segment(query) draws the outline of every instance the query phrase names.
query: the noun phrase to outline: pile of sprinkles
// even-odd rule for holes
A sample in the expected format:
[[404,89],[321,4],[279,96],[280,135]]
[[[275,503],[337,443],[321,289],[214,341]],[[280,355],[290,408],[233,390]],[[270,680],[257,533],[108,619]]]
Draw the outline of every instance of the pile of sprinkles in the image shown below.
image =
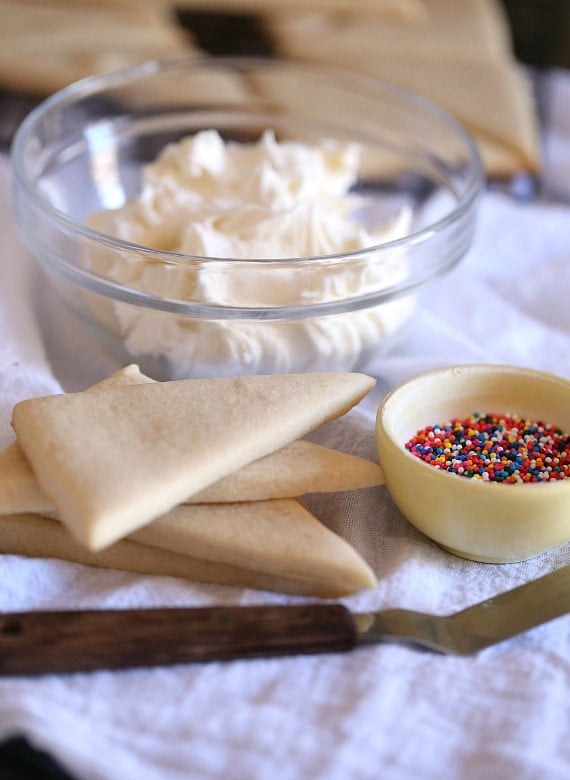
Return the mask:
[[455,418],[446,424],[429,426],[420,430],[405,445],[409,452],[433,467],[466,477],[490,482],[511,483],[528,483],[545,482],[570,478],[570,437],[553,425],[539,421],[528,420],[516,415],[483,414],[475,413],[464,419]]

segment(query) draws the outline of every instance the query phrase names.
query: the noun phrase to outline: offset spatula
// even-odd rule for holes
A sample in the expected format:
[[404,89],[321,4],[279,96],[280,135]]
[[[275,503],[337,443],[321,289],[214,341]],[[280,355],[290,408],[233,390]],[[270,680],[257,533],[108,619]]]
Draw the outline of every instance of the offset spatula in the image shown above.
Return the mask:
[[570,612],[570,565],[450,616],[437,616],[399,609],[359,614],[353,614],[341,604],[325,603],[291,606],[259,606],[10,613],[0,616],[0,675],[20,675],[114,669],[266,656],[347,651],[364,644],[389,641],[403,642],[439,652],[464,655],[473,653]]

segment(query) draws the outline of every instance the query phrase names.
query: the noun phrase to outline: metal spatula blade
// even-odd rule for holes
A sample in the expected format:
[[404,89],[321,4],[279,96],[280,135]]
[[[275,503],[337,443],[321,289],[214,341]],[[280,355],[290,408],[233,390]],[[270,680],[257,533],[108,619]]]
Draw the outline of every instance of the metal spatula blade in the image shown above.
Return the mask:
[[323,603],[289,606],[257,606],[10,613],[0,616],[0,675],[21,675],[114,669],[266,656],[348,651],[360,645],[388,641],[404,642],[444,653],[468,655],[570,612],[570,565],[447,617],[404,610],[391,610],[354,615],[341,604]]
[[549,574],[450,615],[439,616],[404,610],[390,610],[369,614],[369,622],[366,626],[366,615],[356,615],[355,620],[360,626],[359,643],[396,639],[444,653],[463,655],[469,655],[506,640],[526,631],[570,612],[570,565]]

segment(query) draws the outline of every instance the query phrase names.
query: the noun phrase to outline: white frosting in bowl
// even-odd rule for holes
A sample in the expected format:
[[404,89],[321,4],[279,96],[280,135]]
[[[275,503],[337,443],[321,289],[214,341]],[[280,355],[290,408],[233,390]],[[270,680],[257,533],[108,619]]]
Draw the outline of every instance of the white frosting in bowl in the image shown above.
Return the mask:
[[[165,147],[156,160],[143,169],[140,195],[118,209],[99,212],[90,216],[89,225],[98,231],[137,245],[175,254],[170,263],[147,254],[98,250],[89,256],[90,270],[99,276],[164,299],[236,307],[285,307],[342,300],[388,288],[407,278],[406,256],[398,248],[380,255],[368,254],[358,258],[338,257],[400,238],[410,233],[411,213],[406,207],[391,221],[371,230],[358,218],[361,199],[349,192],[358,179],[360,146],[325,140],[313,146],[290,141],[278,142],[269,130],[255,144],[225,143],[217,132],[209,129]],[[401,299],[370,308],[319,317],[279,321],[193,318],[118,302],[104,305],[92,297],[90,305],[96,316],[120,335],[132,356],[149,355],[168,359],[179,375],[216,372],[221,363],[251,372],[285,371],[352,366],[364,350],[397,329],[412,311],[413,298]],[[305,263],[302,258],[321,258]]]

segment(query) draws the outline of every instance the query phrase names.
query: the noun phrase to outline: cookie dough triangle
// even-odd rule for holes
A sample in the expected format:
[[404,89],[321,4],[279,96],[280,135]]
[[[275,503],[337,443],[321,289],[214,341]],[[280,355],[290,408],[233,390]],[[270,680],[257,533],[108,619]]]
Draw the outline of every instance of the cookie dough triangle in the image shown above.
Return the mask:
[[0,515],[0,548],[3,553],[38,558],[52,558],[87,565],[151,575],[175,577],[204,583],[327,598],[349,595],[353,589],[341,578],[331,581],[324,582],[308,573],[306,578],[295,579],[211,561],[161,548],[153,547],[128,539],[121,540],[107,549],[97,552],[90,551],[72,537],[64,526],[56,520],[36,514]]
[[[36,513],[52,515],[55,511],[54,504],[40,487],[32,470],[18,442],[14,441],[0,453],[0,514]],[[96,392],[100,387],[149,383],[154,381],[142,373],[137,365],[131,364],[115,372],[111,376],[92,386],[83,392]]]
[[5,515],[23,513],[53,514],[54,509],[53,503],[40,487],[17,441],[11,444],[0,453],[0,515]]
[[361,373],[325,373],[211,378],[136,385],[128,387],[100,387],[97,392],[51,396],[20,402],[13,410],[13,424],[19,443],[43,491],[53,500],[57,515],[79,540],[91,550],[101,550],[172,509],[182,501],[239,468],[278,449],[324,423],[347,412],[373,388],[375,380]]
[[[241,468],[202,491],[187,498],[183,503],[219,503],[263,500],[298,497],[310,493],[335,492],[372,487],[384,483],[383,469],[377,463],[303,440],[296,440],[282,448]],[[16,441],[0,452],[0,515],[29,513],[53,516],[56,510],[53,502],[40,487],[32,470],[21,449],[20,444]],[[128,385],[154,381],[140,372],[138,366],[130,365],[83,392],[92,392],[102,385]]]
[[348,592],[375,586],[376,580],[372,571],[354,548],[324,525],[295,499],[283,499],[232,504],[182,505],[131,535],[132,540],[155,547],[280,577],[318,582],[332,590]]
[[[265,526],[276,526],[267,534],[267,543],[282,536],[288,538],[284,558],[270,553],[264,561],[259,554],[259,540],[253,547],[253,554],[241,565],[228,562],[227,543],[218,547],[224,560],[212,560],[186,552],[200,536],[201,529],[203,543],[209,542],[208,549],[212,555],[216,532],[203,526],[217,514],[225,515],[227,523],[232,522],[230,514],[211,507],[201,507],[194,520],[189,522],[186,535],[179,526],[180,517],[164,523],[170,531],[158,547],[128,536],[105,550],[92,552],[72,537],[64,526],[56,520],[36,514],[8,515],[0,516],[0,549],[5,553],[41,558],[52,558],[111,569],[117,569],[161,576],[178,577],[192,581],[327,598],[346,596],[360,589],[375,587],[375,575],[361,557],[344,541],[326,528],[307,512],[295,517],[290,510],[279,516],[277,507],[265,514]],[[243,507],[234,526],[233,537],[251,521]],[[301,550],[296,548],[294,535],[300,532],[303,540],[308,536],[319,542]],[[171,549],[177,533],[182,535],[184,549]],[[292,528],[287,532],[286,524],[293,518]],[[223,524],[219,519],[214,524],[220,531]],[[253,522],[259,532],[260,521]],[[236,557],[244,560],[240,551]],[[198,507],[185,507],[194,511]]]
[[[297,440],[274,452],[241,468],[218,481],[209,487],[187,498],[183,503],[224,503],[298,497],[310,493],[337,492],[372,487],[385,482],[383,470],[379,464],[360,457],[344,453],[304,440]],[[0,453],[0,515],[24,513],[35,513],[51,516],[55,515],[55,507],[52,501],[41,489],[18,443],[14,442]]]
[[298,497],[310,493],[337,492],[371,487],[383,484],[385,480],[383,470],[379,464],[357,456],[344,453],[304,440],[296,440],[276,451],[245,466],[183,502],[190,504],[203,504],[251,501]]

